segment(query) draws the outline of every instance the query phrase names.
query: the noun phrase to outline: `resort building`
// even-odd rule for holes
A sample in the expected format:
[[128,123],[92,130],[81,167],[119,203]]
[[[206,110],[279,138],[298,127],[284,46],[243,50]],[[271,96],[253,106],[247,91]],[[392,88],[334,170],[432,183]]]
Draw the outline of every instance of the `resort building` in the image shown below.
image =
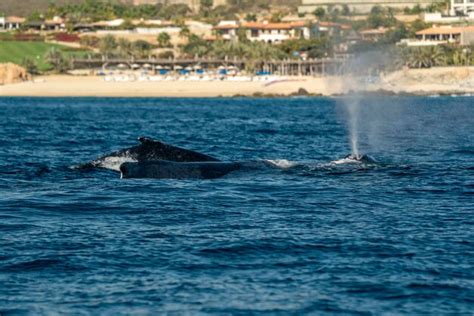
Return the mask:
[[52,19],[47,20],[43,21],[26,21],[25,18],[13,16],[7,17],[0,17],[0,30],[7,30],[5,31],[17,30],[21,28],[24,28],[37,31],[60,31],[65,29],[65,22],[62,18],[56,17]]
[[[389,7],[397,9],[403,9],[407,7],[411,8],[416,6],[425,7],[438,2],[444,2],[441,0],[344,0],[302,0],[302,5],[298,9],[299,13],[313,13],[316,9],[321,7],[326,9],[331,8],[338,8],[340,9],[346,6],[353,12],[358,13],[369,13],[374,6],[378,6]],[[473,1],[471,0],[451,0],[454,1]]]
[[302,38],[307,39],[311,38],[312,27],[310,22],[303,21],[286,23],[253,22],[249,22],[239,23],[235,21],[223,21],[214,28],[218,37],[227,40],[238,40],[238,30],[242,29],[247,39],[251,41],[256,41],[265,42],[271,44],[278,44],[284,41],[292,39],[298,39]]
[[[248,40],[253,41],[265,42],[271,44],[278,44],[285,41],[295,39],[308,39],[317,37],[324,33],[328,33],[332,35],[338,35],[343,31],[351,27],[340,24],[329,22],[301,21],[290,22],[272,23],[266,21],[262,22],[246,22],[240,23],[236,21],[222,21],[214,28],[217,38],[225,40],[238,40],[239,34],[244,35]],[[239,32],[240,29],[244,31]]]
[[416,33],[416,40],[402,40],[399,44],[404,44],[408,46],[433,46],[447,44],[452,44],[464,46],[474,45],[474,26],[442,26],[440,27],[434,27],[423,30]]
[[450,14],[453,16],[458,15],[462,15],[466,16],[470,14],[470,13],[474,13],[474,1],[472,0],[451,0]]
[[361,31],[360,34],[362,40],[368,42],[377,42],[382,38],[383,38],[389,29],[387,28],[379,27],[381,28],[374,29],[370,29]]
[[24,18],[14,16],[11,16],[7,17],[0,17],[0,29],[7,30],[16,30],[21,28],[25,22],[26,19]]

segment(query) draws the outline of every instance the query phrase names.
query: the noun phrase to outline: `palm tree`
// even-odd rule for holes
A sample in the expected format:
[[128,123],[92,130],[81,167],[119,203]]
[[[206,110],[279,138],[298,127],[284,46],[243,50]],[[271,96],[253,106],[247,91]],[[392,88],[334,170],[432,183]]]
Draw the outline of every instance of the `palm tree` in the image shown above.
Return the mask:
[[470,65],[471,61],[470,50],[466,48],[460,50],[459,49],[454,52],[452,56],[452,60],[454,65],[457,66],[465,66]]
[[125,56],[130,56],[133,50],[132,47],[132,43],[126,39],[122,38],[120,38],[117,43],[118,50],[120,55]]
[[152,45],[146,41],[142,40],[137,40],[132,44],[133,46],[134,55],[140,58],[140,57],[144,57],[148,56],[152,48]]
[[111,53],[117,48],[117,44],[115,39],[112,35],[108,35],[102,38],[101,39],[99,45],[99,50],[103,55],[107,56]]
[[408,61],[407,63],[409,67],[414,68],[430,68],[436,66],[440,66],[445,65],[446,61],[445,55],[441,48],[437,46],[432,46],[428,47],[419,47],[412,49],[408,52]]
[[53,47],[46,53],[45,58],[46,61],[53,66],[53,68],[56,72],[63,73],[67,71],[70,68],[69,61],[59,49],[55,47]]
[[21,65],[24,67],[29,74],[34,75],[38,74],[38,68],[36,63],[33,59],[25,58],[22,61]]
[[166,48],[171,46],[171,38],[169,34],[165,32],[163,32],[159,34],[157,38],[158,46],[162,48]]
[[179,31],[179,36],[183,38],[189,38],[189,37],[191,34],[191,32],[189,28],[185,25],[184,24],[181,28],[180,33]]

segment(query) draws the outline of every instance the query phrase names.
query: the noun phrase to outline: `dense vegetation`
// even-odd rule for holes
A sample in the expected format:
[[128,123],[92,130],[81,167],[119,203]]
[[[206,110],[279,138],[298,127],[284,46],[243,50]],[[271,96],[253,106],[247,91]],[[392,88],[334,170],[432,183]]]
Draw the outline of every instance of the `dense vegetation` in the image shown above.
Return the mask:
[[[131,0],[58,0],[54,1],[48,0],[0,0],[0,12],[10,15],[30,16],[38,13],[42,14],[68,16],[75,18],[96,21],[101,19],[124,18],[181,18],[187,15],[192,15],[190,8],[183,4],[166,5],[167,1],[160,1],[156,4],[151,5],[130,6]],[[288,11],[295,10],[301,0],[228,0],[228,4],[211,10],[213,0],[200,0],[201,6],[200,16],[205,18],[232,17],[237,13],[248,12],[258,12],[262,10],[268,10],[272,5]]]

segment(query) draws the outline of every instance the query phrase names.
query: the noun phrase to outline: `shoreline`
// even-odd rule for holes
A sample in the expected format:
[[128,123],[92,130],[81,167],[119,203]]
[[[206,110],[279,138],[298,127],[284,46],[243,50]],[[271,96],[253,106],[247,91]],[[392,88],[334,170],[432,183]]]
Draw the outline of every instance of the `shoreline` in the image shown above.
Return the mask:
[[465,96],[474,95],[474,67],[445,67],[425,69],[405,69],[381,77],[377,83],[362,83],[353,78],[343,77],[274,77],[267,81],[238,81],[226,80],[204,81],[178,80],[144,81],[107,81],[105,77],[89,76],[56,75],[35,77],[33,81],[22,82],[4,85],[0,85],[0,97],[128,97],[147,98],[151,97],[178,98],[253,97],[257,98],[268,97],[337,97],[350,95],[411,96],[425,96],[448,95]]

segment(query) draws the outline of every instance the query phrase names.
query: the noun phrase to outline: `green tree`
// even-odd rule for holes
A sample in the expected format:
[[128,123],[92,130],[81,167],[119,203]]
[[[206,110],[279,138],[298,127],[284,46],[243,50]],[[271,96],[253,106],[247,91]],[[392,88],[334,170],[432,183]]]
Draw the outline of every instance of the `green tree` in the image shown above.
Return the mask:
[[45,61],[46,59],[47,63],[51,64],[53,68],[53,70],[59,73],[64,73],[68,70],[70,69],[70,61],[58,48],[54,47],[47,52],[45,56]]
[[446,56],[444,52],[440,47],[436,46],[431,46],[429,47],[419,47],[413,48],[408,50],[407,57],[407,65],[412,68],[430,68],[436,66],[442,66],[446,64]]
[[326,13],[326,10],[324,9],[325,8],[319,7],[312,13],[320,20],[321,20],[325,17]]
[[133,41],[132,48],[133,46],[134,56],[141,58],[144,57],[146,57],[150,54],[152,47],[152,46],[149,42],[142,40],[138,40],[134,42]]
[[199,56],[197,57],[207,56],[211,50],[210,45],[207,41],[204,40],[200,37],[194,34],[191,34],[188,38],[188,43],[182,46],[181,49],[182,54],[183,54],[190,57]]
[[112,35],[106,35],[106,36],[100,39],[99,46],[99,50],[103,56],[108,56],[113,53],[113,52],[117,47],[117,43],[115,39]]
[[132,55],[133,51],[132,43],[128,40],[124,38],[119,38],[117,42],[117,47],[118,51],[121,56],[128,56]]
[[251,13],[247,13],[245,17],[245,21],[250,22],[255,22],[257,21],[257,17],[256,14]]
[[169,34],[165,32],[163,32],[159,34],[157,38],[158,46],[162,48],[166,48],[172,46],[171,43],[171,38]]
[[387,9],[380,6],[374,6],[371,11],[367,19],[367,27],[369,28],[390,27],[395,25],[397,21],[394,16],[393,12],[394,11],[390,8]]
[[346,4],[344,4],[342,8],[342,15],[346,16],[350,16],[351,14],[351,12],[349,6]]
[[399,23],[395,28],[388,30],[385,34],[383,39],[382,40],[383,43],[390,44],[394,44],[398,42],[402,39],[410,37],[409,36],[409,32],[406,27],[404,23]]
[[281,22],[284,15],[282,12],[276,12],[274,13],[273,13],[270,19],[270,22],[274,23],[278,23]]
[[211,10],[212,10],[213,6],[213,0],[200,0],[200,11],[203,16],[208,17]]
[[180,33],[179,31],[179,36],[183,38],[189,38],[191,34],[190,28],[185,25],[184,24],[181,28]]
[[160,12],[159,15],[163,18],[168,20],[172,20],[177,17],[186,17],[191,11],[191,10],[187,5],[183,4],[175,4],[164,7]]
[[22,61],[21,65],[25,68],[28,73],[32,75],[35,75],[39,73],[37,64],[36,63],[33,59],[28,58],[24,58]]

